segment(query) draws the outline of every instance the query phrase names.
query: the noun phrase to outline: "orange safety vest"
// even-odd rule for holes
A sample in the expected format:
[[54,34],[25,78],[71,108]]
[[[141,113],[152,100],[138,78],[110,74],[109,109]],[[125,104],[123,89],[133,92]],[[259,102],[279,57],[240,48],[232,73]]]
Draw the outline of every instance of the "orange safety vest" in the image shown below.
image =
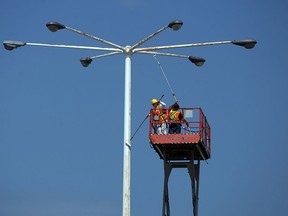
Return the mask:
[[[154,108],[153,110],[153,114],[154,118],[153,119],[156,124],[165,122],[166,118],[167,120],[167,115],[163,113],[163,110],[162,109],[157,107],[158,108]],[[158,115],[158,119],[154,117],[157,117]]]
[[171,121],[180,123],[181,119],[180,121],[179,117],[181,113],[180,111],[176,110],[171,110],[169,113],[169,117]]

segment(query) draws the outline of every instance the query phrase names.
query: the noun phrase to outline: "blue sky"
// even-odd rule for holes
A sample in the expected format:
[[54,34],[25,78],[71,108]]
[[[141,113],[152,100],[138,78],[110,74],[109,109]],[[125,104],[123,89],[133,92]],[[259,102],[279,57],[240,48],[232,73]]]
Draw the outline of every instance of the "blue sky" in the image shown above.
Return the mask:
[[[2,2],[0,39],[44,43],[98,46],[102,44],[68,31],[49,32],[44,24],[50,21],[56,21],[120,45],[132,45],[177,18],[184,22],[182,29],[177,32],[167,30],[142,46],[165,45],[254,38],[258,42],[255,48],[250,50],[230,45],[200,47],[173,50],[174,53],[203,57],[207,60],[203,67],[196,67],[185,59],[158,57],[174,91],[182,107],[202,107],[212,128],[212,157],[208,164],[201,163],[199,212],[200,216],[217,215],[227,216],[258,215],[285,215],[288,210],[287,195],[288,191],[287,152],[288,107],[287,98],[288,87],[287,62],[288,58],[287,2],[283,0],[201,1],[157,1],[146,0],[66,1],[26,1],[13,0]],[[122,214],[123,113],[124,101],[124,56],[120,55],[99,59],[86,68],[82,67],[79,61],[81,57],[93,56],[99,53],[94,51],[37,47],[28,46],[9,52],[2,47],[0,54],[0,216],[63,216],[94,215],[113,216]],[[134,138],[132,144],[131,215],[162,215],[163,163],[148,142],[148,120]],[[166,104],[173,104],[173,97],[153,56],[133,55],[132,60],[132,131],[134,132],[149,111],[151,99],[163,95]],[[169,182],[171,215],[192,215],[190,180],[186,169],[173,170]]]

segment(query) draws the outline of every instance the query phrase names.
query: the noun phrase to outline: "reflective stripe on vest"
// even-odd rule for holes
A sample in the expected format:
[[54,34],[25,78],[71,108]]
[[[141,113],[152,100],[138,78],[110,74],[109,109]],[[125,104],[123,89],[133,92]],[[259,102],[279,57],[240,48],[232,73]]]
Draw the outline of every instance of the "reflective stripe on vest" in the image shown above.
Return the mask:
[[180,120],[179,117],[180,112],[175,110],[171,110],[169,114],[170,120],[175,121],[179,121]]
[[165,119],[165,115],[162,111],[162,109],[156,108],[154,111],[154,115],[157,116],[159,116],[159,120],[163,122],[164,122],[166,118]]

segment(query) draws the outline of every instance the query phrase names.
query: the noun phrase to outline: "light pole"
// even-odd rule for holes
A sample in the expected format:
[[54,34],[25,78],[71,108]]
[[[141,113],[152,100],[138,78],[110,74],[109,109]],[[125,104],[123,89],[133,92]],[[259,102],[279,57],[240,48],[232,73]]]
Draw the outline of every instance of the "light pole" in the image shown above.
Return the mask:
[[98,41],[106,45],[110,45],[110,48],[68,45],[60,45],[37,43],[29,43],[17,41],[4,41],[3,44],[6,49],[11,51],[16,48],[27,45],[30,46],[42,46],[47,47],[68,48],[92,50],[109,51],[108,53],[90,57],[81,58],[80,61],[83,66],[86,67],[90,65],[94,59],[120,54],[124,54],[125,58],[125,75],[124,108],[124,137],[123,144],[124,142],[123,163],[123,203],[122,216],[130,216],[130,198],[131,154],[131,58],[135,53],[155,55],[184,58],[188,59],[197,66],[203,66],[205,59],[198,57],[170,53],[156,52],[158,50],[199,46],[231,44],[242,46],[248,49],[253,48],[257,42],[254,40],[237,40],[229,41],[211,42],[188,44],[174,45],[151,47],[138,48],[147,41],[160,33],[166,29],[170,28],[176,31],[180,29],[183,24],[183,22],[179,20],[175,20],[132,46],[121,46],[97,37],[61,24],[57,22],[48,22],[46,25],[50,31],[55,32],[62,29],[66,29],[68,30]]

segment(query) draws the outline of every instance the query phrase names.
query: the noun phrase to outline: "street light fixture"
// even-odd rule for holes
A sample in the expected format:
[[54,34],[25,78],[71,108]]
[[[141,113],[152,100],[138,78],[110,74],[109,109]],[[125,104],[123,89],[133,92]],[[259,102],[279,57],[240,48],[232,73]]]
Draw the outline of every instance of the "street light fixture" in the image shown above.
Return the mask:
[[257,42],[254,40],[248,39],[250,40],[236,40],[232,41],[232,45],[233,44],[245,47],[247,49],[255,48],[253,47],[255,46]]
[[178,31],[183,26],[183,22],[179,20],[175,20],[132,46],[122,46],[88,34],[56,22],[48,22],[46,25],[50,31],[55,32],[62,29],[66,29],[73,32],[84,36],[110,46],[110,48],[69,45],[61,45],[37,43],[29,43],[17,41],[3,41],[4,48],[10,51],[14,49],[25,45],[32,46],[38,46],[62,48],[67,48],[82,49],[104,51],[109,51],[109,53],[101,54],[96,56],[81,58],[80,61],[83,67],[88,67],[94,59],[120,54],[125,54],[125,80],[124,103],[124,132],[123,171],[123,203],[122,216],[130,216],[130,184],[131,152],[131,56],[134,54],[145,54],[184,58],[188,59],[197,66],[202,66],[206,60],[202,58],[171,53],[155,52],[157,50],[180,48],[213,45],[232,44],[242,46],[248,49],[252,48],[258,43],[254,40],[239,40],[227,41],[211,42],[188,44],[162,46],[138,48],[140,46],[163,31],[168,28]]
[[5,48],[6,49],[10,51],[19,47],[26,45],[26,43],[18,41],[4,41],[3,44]]
[[172,30],[177,31],[182,27],[183,23],[183,22],[179,20],[175,20],[173,21],[167,25],[169,26],[167,27],[174,29]]
[[57,22],[48,22],[46,25],[48,29],[52,32],[55,32],[61,29],[64,29],[65,27],[65,26]]
[[91,64],[92,60],[91,58],[87,57],[85,58],[81,58],[80,61],[83,67],[87,67]]
[[198,67],[203,65],[205,61],[205,59],[197,57],[189,56],[188,59],[197,66],[198,66]]

